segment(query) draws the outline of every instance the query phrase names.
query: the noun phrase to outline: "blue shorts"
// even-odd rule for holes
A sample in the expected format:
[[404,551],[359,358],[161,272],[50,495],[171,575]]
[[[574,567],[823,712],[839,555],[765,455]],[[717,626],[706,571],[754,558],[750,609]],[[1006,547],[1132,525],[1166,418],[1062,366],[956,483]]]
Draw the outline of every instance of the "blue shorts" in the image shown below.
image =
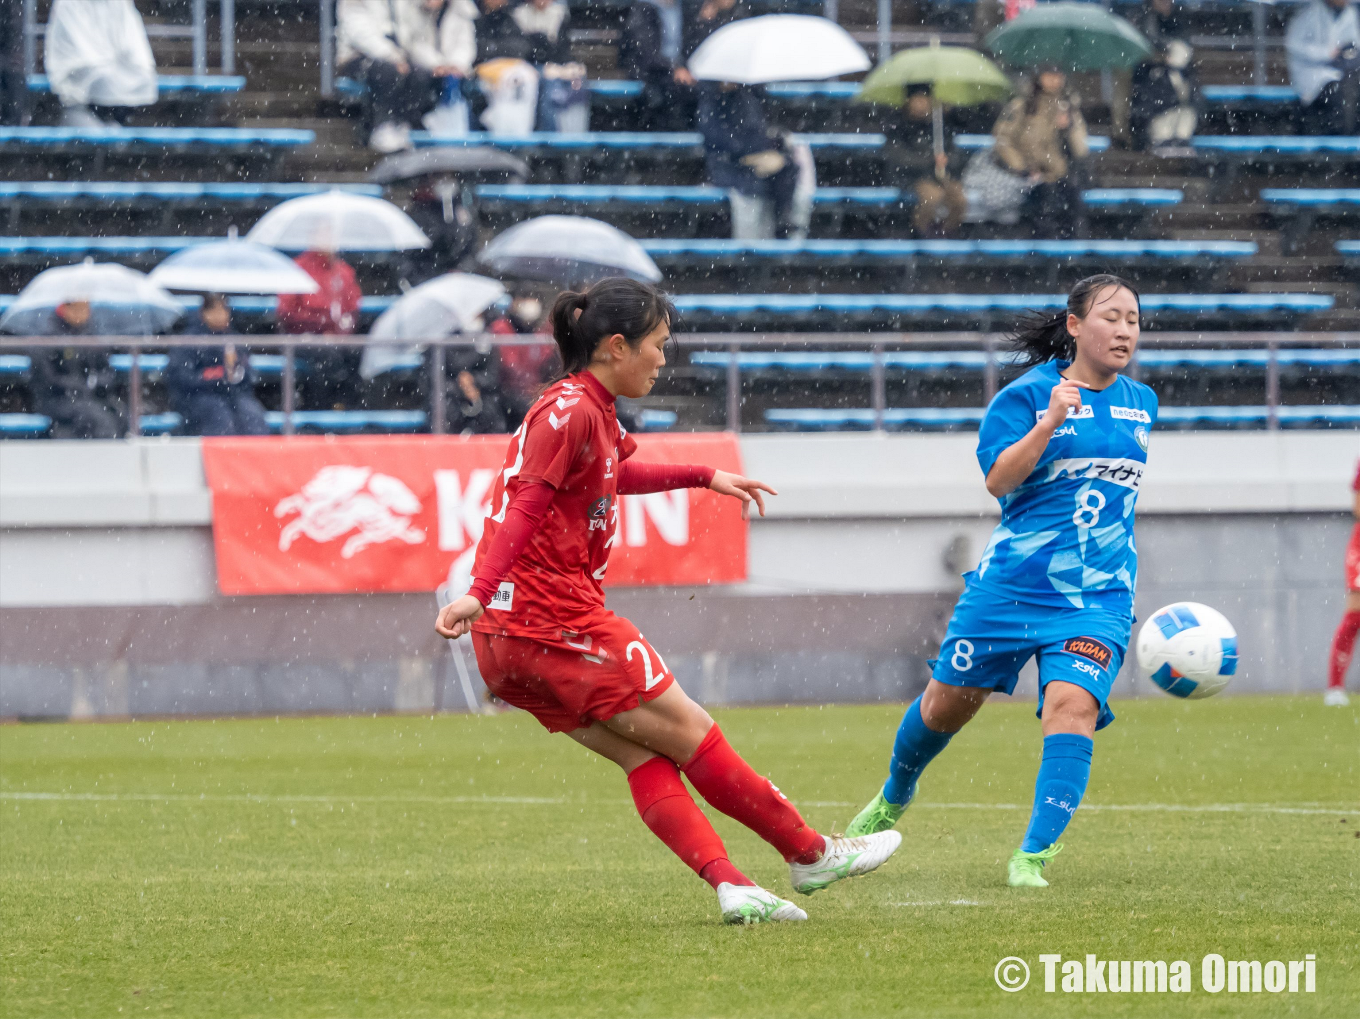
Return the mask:
[[1093,695],[1101,707],[1096,726],[1099,730],[1115,719],[1107,700],[1125,655],[1133,621],[1131,617],[1105,609],[1093,608],[1082,609],[1019,603],[969,584],[955,609],[937,659],[931,661],[933,679],[950,685],[976,687],[1013,693],[1022,666],[1037,654],[1039,669],[1039,705],[1036,714],[1041,718],[1046,685],[1056,679],[1082,687]]

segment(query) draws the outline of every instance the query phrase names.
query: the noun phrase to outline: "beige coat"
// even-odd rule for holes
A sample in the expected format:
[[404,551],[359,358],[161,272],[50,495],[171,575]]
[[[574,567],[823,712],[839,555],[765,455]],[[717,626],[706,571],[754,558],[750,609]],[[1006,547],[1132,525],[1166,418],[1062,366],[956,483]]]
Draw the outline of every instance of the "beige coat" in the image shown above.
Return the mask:
[[[1035,112],[1027,113],[1030,97],[1016,97],[1004,109],[994,128],[994,154],[1001,164],[1019,174],[1039,173],[1045,182],[1052,183],[1066,176],[1069,169],[1068,156],[1079,159],[1087,157],[1089,150],[1085,123],[1075,97],[1040,94],[1035,101]],[[1065,130],[1058,128],[1062,113],[1067,113],[1069,124]]]

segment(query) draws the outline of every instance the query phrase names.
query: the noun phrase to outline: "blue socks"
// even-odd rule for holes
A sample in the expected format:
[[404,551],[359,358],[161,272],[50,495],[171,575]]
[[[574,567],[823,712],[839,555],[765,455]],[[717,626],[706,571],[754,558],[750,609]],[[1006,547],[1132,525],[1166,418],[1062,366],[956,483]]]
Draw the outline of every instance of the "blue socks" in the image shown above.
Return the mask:
[[883,796],[890,802],[900,806],[909,802],[914,795],[918,777],[927,764],[945,748],[954,734],[937,732],[925,726],[920,709],[921,698],[917,697],[907,710],[897,732],[890,764],[890,775],[883,788]]
[[1093,750],[1093,739],[1078,734],[1053,734],[1044,738],[1043,755],[1036,782],[1033,811],[1021,850],[1030,853],[1042,851],[1054,843],[1063,832],[1081,801],[1089,780]]

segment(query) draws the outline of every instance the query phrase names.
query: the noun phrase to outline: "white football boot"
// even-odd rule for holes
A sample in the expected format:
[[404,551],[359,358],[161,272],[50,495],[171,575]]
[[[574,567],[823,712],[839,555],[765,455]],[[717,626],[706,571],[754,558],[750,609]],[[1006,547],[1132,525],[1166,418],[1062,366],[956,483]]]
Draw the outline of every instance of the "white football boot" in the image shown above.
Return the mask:
[[791,882],[795,891],[809,895],[841,879],[866,874],[876,869],[889,859],[901,844],[901,834],[893,829],[851,838],[825,836],[826,850],[821,859],[811,864],[790,863]]
[[1332,688],[1327,690],[1324,696],[1324,705],[1331,707],[1345,707],[1349,705],[1349,698],[1344,688]]
[[723,921],[727,924],[752,924],[779,921],[801,921],[807,919],[807,914],[799,907],[757,886],[741,886],[723,881],[716,889]]

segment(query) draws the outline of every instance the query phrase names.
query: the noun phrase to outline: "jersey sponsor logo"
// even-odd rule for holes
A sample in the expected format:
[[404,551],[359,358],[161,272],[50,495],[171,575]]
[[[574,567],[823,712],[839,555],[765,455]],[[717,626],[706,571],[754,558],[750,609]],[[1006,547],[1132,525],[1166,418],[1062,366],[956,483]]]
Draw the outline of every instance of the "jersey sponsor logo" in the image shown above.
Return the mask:
[[1139,489],[1145,466],[1143,462],[1125,458],[1084,457],[1059,459],[1049,464],[1046,481],[1069,479],[1092,479],[1110,483],[1134,490]]
[[[1077,408],[1069,408],[1066,416],[1066,420],[1090,419],[1094,417],[1094,409],[1092,405],[1088,404],[1083,404]],[[1047,412],[1047,408],[1036,410],[1036,422],[1043,419]]]
[[1101,641],[1088,637],[1077,637],[1066,640],[1062,647],[1064,651],[1086,658],[1098,665],[1103,669],[1107,669],[1112,661],[1113,654],[1111,649]]
[[608,522],[609,514],[613,500],[611,496],[604,496],[592,503],[589,509],[589,531],[605,530]]
[[1118,420],[1127,420],[1140,422],[1144,424],[1151,424],[1151,418],[1148,412],[1139,408],[1133,408],[1111,405],[1109,409],[1112,418]]
[[394,540],[414,545],[426,541],[425,531],[413,525],[412,518],[422,512],[422,503],[405,483],[393,476],[377,472],[368,467],[344,464],[324,466],[296,493],[283,498],[274,506],[273,515],[279,519],[296,514],[280,531],[278,549],[286,552],[300,536],[321,544],[345,538],[341,557],[348,560],[364,549]]
[[515,584],[507,581],[502,583],[493,595],[486,609],[505,611],[511,611],[513,607]]
[[1075,425],[1066,425],[1054,431],[1052,438],[1067,436],[1074,437],[1078,435]]

